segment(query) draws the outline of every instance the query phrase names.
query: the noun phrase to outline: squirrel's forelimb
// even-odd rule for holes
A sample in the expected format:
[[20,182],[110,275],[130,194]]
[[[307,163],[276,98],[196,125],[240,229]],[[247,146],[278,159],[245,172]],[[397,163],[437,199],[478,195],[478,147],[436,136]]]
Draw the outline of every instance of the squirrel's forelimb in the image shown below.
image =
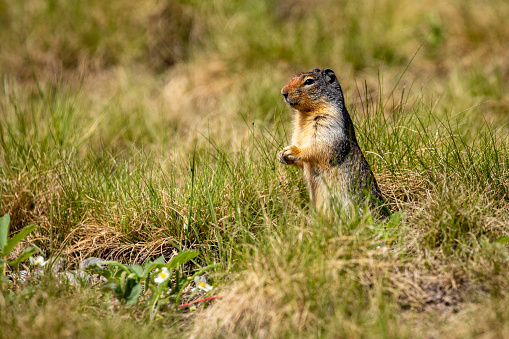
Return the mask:
[[281,163],[287,165],[292,165],[302,169],[303,166],[303,162],[300,156],[301,152],[301,151],[297,146],[293,145],[285,147],[281,152],[278,153],[278,158]]
[[278,153],[278,158],[280,162],[286,165],[291,165],[295,166],[299,168],[303,168],[303,163],[311,163],[315,162],[315,158],[316,152],[313,148],[309,147],[300,147],[300,148],[295,145],[286,146],[282,151]]

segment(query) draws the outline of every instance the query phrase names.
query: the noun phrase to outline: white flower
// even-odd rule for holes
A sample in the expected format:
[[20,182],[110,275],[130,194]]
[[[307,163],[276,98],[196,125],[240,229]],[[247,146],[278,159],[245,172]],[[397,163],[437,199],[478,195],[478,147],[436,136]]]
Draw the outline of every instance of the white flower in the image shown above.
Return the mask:
[[34,259],[35,258],[31,257],[29,258],[30,262],[31,265],[44,267],[47,263],[47,261],[45,261],[43,256],[38,256],[38,257]]
[[155,283],[159,284],[165,281],[169,278],[170,274],[167,267],[162,267],[162,268],[157,275],[154,280]]
[[207,284],[207,280],[205,276],[196,276],[194,279],[195,285],[196,283],[196,288],[191,290],[193,291],[197,289],[207,292],[213,289],[213,288],[211,285]]

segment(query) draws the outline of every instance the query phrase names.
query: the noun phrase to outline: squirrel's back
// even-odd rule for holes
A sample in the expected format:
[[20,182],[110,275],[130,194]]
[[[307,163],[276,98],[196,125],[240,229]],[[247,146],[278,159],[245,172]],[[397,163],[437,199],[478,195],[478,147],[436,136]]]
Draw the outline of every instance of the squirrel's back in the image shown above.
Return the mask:
[[[353,205],[357,205],[367,200],[377,200],[383,203],[383,198],[375,178],[358,144],[353,124],[345,105],[342,91],[338,79],[331,69],[315,69],[311,72],[296,74],[281,91],[286,101],[296,112],[292,140],[292,144],[279,153],[279,158],[282,163],[294,165],[303,169],[312,201],[318,209],[325,209],[339,205],[343,208],[349,208]],[[377,205],[371,202],[372,206]]]

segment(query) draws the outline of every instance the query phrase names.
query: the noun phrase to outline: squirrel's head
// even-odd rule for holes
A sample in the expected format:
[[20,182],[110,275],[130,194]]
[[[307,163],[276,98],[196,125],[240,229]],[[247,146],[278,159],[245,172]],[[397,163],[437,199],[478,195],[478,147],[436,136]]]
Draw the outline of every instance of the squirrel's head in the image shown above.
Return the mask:
[[339,82],[333,70],[329,69],[321,70],[317,68],[310,72],[297,74],[283,87],[281,92],[288,104],[300,112],[313,112],[339,105],[344,107],[343,96]]

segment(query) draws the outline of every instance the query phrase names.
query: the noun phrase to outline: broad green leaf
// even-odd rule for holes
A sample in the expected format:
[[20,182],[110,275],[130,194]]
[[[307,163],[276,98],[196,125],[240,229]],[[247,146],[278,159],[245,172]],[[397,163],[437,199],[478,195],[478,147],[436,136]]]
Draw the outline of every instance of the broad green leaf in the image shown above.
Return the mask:
[[157,268],[159,268],[165,266],[163,261],[162,265],[161,263],[157,263],[154,261],[150,266],[146,267],[141,276],[143,278],[147,278],[149,273],[153,270]]
[[141,275],[142,278],[147,278],[149,273],[154,269],[157,268],[159,268],[165,265],[164,257],[162,256],[160,256],[160,257],[153,261],[149,261],[146,263],[145,263],[143,272]]
[[9,229],[10,217],[8,212],[7,214],[0,218],[0,251],[2,256],[7,256],[7,253],[4,252],[4,248],[7,244]]
[[122,297],[122,291],[119,285],[113,282],[109,282],[104,284],[100,287],[100,289],[101,291],[106,292],[113,292],[113,293],[117,299],[121,299]]
[[163,256],[158,257],[156,260],[153,261],[154,265],[155,263],[160,264],[165,264],[165,261]]
[[141,284],[137,283],[132,286],[130,286],[130,291],[127,291],[130,293],[126,296],[126,300],[127,304],[131,305],[135,304],[138,299],[139,296],[142,292],[142,288]]
[[16,234],[11,238],[7,240],[7,244],[4,248],[4,255],[8,255],[14,247],[30,233],[37,228],[37,225],[29,225],[31,226],[27,226],[20,231],[20,232]]
[[101,265],[106,265],[120,268],[124,271],[130,271],[129,267],[120,263],[116,261],[104,261],[97,263]]
[[108,281],[116,284],[120,287],[121,291],[122,289],[122,281],[123,281],[120,277],[110,276],[110,278],[108,278]]
[[196,251],[192,250],[188,250],[180,253],[175,256],[166,266],[169,269],[173,269],[194,258],[198,256],[200,254]]
[[109,268],[112,272],[112,277],[116,278],[120,278],[125,271],[124,270],[117,267],[109,267]]
[[141,277],[143,273],[143,268],[141,266],[137,265],[132,265],[128,267],[130,268],[129,269],[139,277]]
[[165,257],[161,256],[156,259],[157,260],[151,261],[149,260],[143,265],[144,269],[153,265],[154,264],[165,264],[164,258]]
[[22,262],[26,260],[31,256],[37,252],[37,251],[35,248],[31,247],[27,247],[22,254],[21,254],[13,261],[7,263],[12,266],[17,266]]
[[109,279],[111,276],[111,271],[108,269],[102,267],[96,263],[94,263],[86,268],[86,270],[90,272],[92,274],[98,274],[104,277],[109,280]]

